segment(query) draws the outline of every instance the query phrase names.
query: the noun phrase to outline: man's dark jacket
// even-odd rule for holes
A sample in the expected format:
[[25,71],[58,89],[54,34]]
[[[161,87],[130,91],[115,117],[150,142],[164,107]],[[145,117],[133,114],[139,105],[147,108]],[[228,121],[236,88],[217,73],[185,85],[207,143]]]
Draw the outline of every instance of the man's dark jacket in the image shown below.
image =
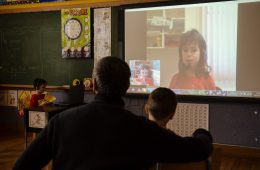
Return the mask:
[[137,116],[130,112],[124,109],[124,101],[120,98],[107,98],[103,96],[97,95],[94,101],[88,104],[82,106],[67,110],[57,115],[51,119],[46,127],[32,143],[29,147],[18,159],[14,165],[14,169],[39,169],[52,160],[53,169],[62,170],[112,170],[141,169],[146,168],[158,162],[182,162],[197,161],[207,159],[212,150],[212,136],[206,131],[201,129],[196,131],[193,137],[181,137],[168,130],[163,129],[154,123],[148,120],[144,117]]

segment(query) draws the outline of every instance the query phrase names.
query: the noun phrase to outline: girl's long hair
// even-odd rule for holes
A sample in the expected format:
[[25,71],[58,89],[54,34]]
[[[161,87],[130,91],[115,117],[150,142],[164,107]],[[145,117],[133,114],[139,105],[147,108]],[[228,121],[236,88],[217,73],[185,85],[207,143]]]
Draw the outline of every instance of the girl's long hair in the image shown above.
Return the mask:
[[195,42],[197,44],[198,44],[200,51],[200,58],[195,72],[196,76],[208,76],[211,70],[211,68],[207,63],[207,48],[206,43],[203,37],[196,29],[191,29],[193,30],[187,31],[187,32],[182,34],[180,41],[179,48],[179,73],[181,74],[185,74],[186,67],[183,62],[182,55],[182,50],[185,45]]

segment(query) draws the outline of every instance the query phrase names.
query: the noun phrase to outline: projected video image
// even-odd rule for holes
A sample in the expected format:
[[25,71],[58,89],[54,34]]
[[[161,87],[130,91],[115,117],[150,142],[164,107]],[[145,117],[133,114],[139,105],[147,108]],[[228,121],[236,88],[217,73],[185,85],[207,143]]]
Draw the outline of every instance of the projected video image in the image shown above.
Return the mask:
[[[160,60],[149,60],[151,61],[143,60],[131,60],[130,59],[129,64],[131,71],[131,85],[134,86],[138,86],[147,88],[150,87],[156,87],[160,86]],[[137,88],[136,89],[132,88],[131,90],[133,91],[137,90],[141,90]],[[144,90],[146,89],[141,89]]]
[[[260,2],[249,2],[241,0],[242,1],[229,1],[194,4],[165,6],[137,8],[129,9],[125,9],[125,59],[130,65],[132,69],[138,70],[139,66],[133,68],[133,64],[143,63],[151,61],[158,61],[160,66],[156,73],[153,70],[153,81],[147,81],[143,84],[137,81],[141,71],[135,71],[130,84],[135,87],[145,85],[149,88],[159,86],[171,88],[180,94],[191,94],[233,96],[256,96],[260,94],[260,78],[253,75],[253,70],[260,67],[255,64],[260,62],[257,56],[258,51],[254,44],[259,44],[260,33],[251,31],[250,28],[260,28],[260,21],[256,18],[260,16]],[[254,65],[254,69],[250,68]],[[246,54],[250,52],[250,55]]]

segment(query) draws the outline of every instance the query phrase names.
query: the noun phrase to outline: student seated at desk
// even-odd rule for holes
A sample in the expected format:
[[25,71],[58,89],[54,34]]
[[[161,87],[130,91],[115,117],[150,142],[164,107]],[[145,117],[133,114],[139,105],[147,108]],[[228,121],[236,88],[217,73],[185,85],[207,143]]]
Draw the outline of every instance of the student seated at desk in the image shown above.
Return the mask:
[[[160,126],[166,129],[167,124],[173,117],[174,116],[177,105],[177,97],[175,93],[171,90],[168,88],[160,87],[156,89],[149,95],[149,96],[148,100],[145,106],[145,112],[147,115],[149,120],[153,121],[159,125]],[[161,164],[157,163],[156,168],[154,167],[149,170],[158,169],[169,169],[176,168],[180,170],[185,169],[197,169],[195,170],[204,169],[208,169],[208,164],[207,160],[203,161],[198,162],[200,163],[194,164],[165,164]],[[202,129],[198,129],[193,133],[194,137],[199,132],[205,133],[203,132],[208,133],[212,141],[212,138],[208,132],[206,130]]]
[[53,96],[47,95],[45,91],[46,90],[47,82],[46,80],[40,78],[36,78],[33,83],[34,88],[36,91],[36,93],[31,96],[30,103],[30,108],[32,108],[48,104],[51,104],[56,98]]

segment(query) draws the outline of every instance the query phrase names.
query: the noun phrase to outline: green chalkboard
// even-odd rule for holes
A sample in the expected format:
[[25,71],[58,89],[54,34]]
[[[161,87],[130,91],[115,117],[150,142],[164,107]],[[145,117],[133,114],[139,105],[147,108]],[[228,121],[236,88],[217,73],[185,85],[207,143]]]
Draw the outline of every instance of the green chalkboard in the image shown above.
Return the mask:
[[61,24],[60,11],[52,11],[50,12],[38,12],[30,13],[8,14],[4,14],[0,15],[0,84],[31,85],[34,79],[38,77],[46,79],[49,85],[58,86],[65,85],[69,85],[74,78],[82,79],[85,77],[91,77],[93,66],[93,59],[62,59],[61,54]]

